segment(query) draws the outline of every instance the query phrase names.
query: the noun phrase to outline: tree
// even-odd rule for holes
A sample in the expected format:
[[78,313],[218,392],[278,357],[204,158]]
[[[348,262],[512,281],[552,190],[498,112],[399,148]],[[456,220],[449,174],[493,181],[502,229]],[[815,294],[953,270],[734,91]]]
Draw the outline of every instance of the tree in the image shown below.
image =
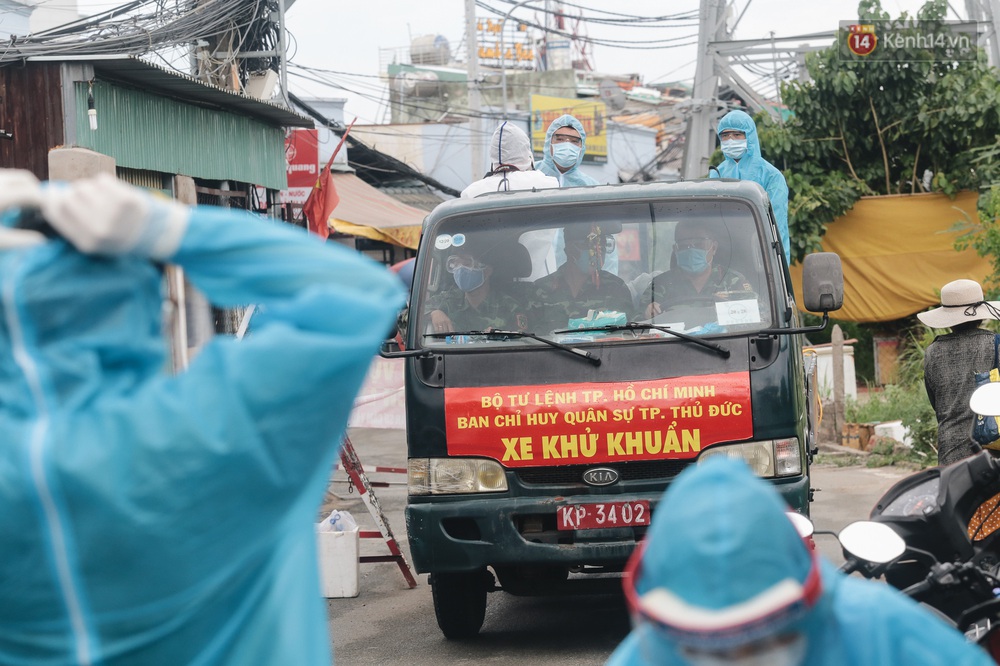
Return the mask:
[[[846,35],[841,32],[835,45],[806,58],[811,81],[786,83],[782,88],[783,99],[795,115],[783,125],[760,117],[759,130],[766,157],[784,171],[790,190],[789,217],[793,260],[818,249],[827,225],[850,209],[860,196],[937,191],[952,195],[963,189],[977,188],[992,177],[993,166],[976,151],[996,144],[1000,135],[1000,83],[980,48],[962,52],[887,43],[879,45],[879,58],[845,57]],[[945,0],[930,0],[917,12],[918,28],[905,13],[887,24],[898,35],[950,34],[943,22],[947,6]],[[877,0],[863,0],[859,5],[859,23],[889,20]]]

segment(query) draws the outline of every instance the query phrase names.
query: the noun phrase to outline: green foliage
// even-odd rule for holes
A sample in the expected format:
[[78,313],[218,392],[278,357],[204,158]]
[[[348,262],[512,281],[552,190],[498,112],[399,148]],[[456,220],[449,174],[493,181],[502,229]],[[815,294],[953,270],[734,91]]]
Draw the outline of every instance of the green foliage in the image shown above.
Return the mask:
[[915,461],[925,460],[930,464],[937,464],[937,425],[934,412],[930,405],[923,383],[911,386],[888,385],[880,392],[871,391],[865,401],[848,400],[845,410],[845,417],[848,422],[859,423],[883,422],[897,420],[901,420],[903,425],[908,428],[912,443],[912,453],[906,452],[900,454]]
[[[811,81],[783,84],[782,99],[795,114],[784,126],[759,116],[758,126],[765,157],[784,171],[790,188],[789,218],[793,261],[818,248],[828,224],[851,208],[858,198],[866,195],[923,192],[922,176],[926,169],[934,173],[930,189],[952,195],[960,190],[976,188],[994,168],[977,150],[993,145],[1000,154],[1000,82],[980,51],[978,61],[966,62],[932,59],[929,53],[916,48],[900,48],[871,60],[842,59],[839,48],[844,38],[841,34],[834,46],[806,57]],[[941,23],[947,9],[944,0],[929,0],[918,13],[919,20]],[[858,5],[860,18],[888,19],[878,0],[865,0]],[[900,21],[907,19],[905,12],[896,23],[897,31],[906,35],[907,28]]]
[[[980,196],[978,207],[979,221],[976,225],[970,219],[958,228],[964,233],[956,240],[956,248],[960,250],[972,248],[981,256],[989,259],[992,267],[992,273],[983,284],[986,295],[990,300],[1000,298],[1000,226],[997,221],[1000,216],[1000,185],[992,185],[987,192]],[[990,164],[1000,164],[1000,144],[989,149],[997,154],[992,156]],[[988,151],[983,151],[980,155],[985,155]]]
[[882,391],[876,392],[870,389],[867,399],[863,401],[848,400],[845,411],[847,422],[864,423],[898,420],[908,429],[913,444],[912,449],[892,449],[891,440],[884,442],[881,450],[877,446],[868,462],[869,466],[897,464],[901,461],[930,465],[937,464],[937,423],[935,414],[928,399],[923,379],[923,361],[926,348],[934,340],[935,332],[923,326],[911,330],[904,338],[898,359],[897,372],[897,383],[885,386]]

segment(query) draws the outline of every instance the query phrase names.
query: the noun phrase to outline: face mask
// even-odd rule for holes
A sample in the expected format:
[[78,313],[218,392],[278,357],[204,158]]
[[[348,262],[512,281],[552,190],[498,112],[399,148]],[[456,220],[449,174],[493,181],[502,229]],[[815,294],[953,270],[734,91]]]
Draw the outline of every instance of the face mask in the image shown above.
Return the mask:
[[472,268],[464,266],[459,266],[454,271],[453,276],[456,284],[462,291],[467,292],[473,291],[483,285],[485,280],[485,273],[483,268]]
[[576,165],[580,152],[580,148],[569,142],[556,144],[552,147],[553,159],[557,165],[566,168],[570,168]]
[[807,646],[805,636],[799,635],[791,642],[772,646],[751,655],[744,656],[720,655],[713,655],[685,652],[684,655],[688,662],[694,666],[799,666],[803,664]]
[[725,156],[738,161],[746,152],[747,148],[747,139],[733,139],[722,142],[722,151]]
[[708,251],[698,248],[687,248],[689,249],[679,250],[676,255],[678,266],[685,271],[694,274],[699,274],[705,271],[709,267],[708,260]]

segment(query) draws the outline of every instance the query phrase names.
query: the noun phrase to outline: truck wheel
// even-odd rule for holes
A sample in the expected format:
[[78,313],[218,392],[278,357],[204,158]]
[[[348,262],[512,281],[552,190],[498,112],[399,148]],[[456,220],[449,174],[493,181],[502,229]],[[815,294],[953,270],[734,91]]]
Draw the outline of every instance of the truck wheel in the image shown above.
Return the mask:
[[430,576],[430,581],[435,613],[439,627],[446,638],[454,640],[473,637],[477,635],[484,621],[487,598],[486,578],[484,570],[474,572],[450,573],[435,573]]

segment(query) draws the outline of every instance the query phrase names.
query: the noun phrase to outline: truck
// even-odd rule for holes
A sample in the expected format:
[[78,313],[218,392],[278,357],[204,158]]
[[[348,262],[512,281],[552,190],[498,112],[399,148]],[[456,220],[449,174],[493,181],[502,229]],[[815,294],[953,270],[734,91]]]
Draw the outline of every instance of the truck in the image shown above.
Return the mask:
[[720,179],[498,193],[444,202],[425,218],[401,343],[385,343],[382,356],[404,359],[408,485],[406,521],[411,556],[418,573],[428,573],[438,626],[449,640],[472,637],[482,628],[489,592],[531,595],[607,590],[619,585],[626,560],[645,534],[660,497],[679,473],[716,455],[741,459],[776,488],[792,511],[808,515],[810,496],[809,464],[815,449],[814,393],[802,356],[804,334],[822,329],[843,301],[843,279],[838,255],[820,252],[804,257],[801,300],[806,310],[822,315],[821,324],[802,327],[788,267],[766,192],[755,183]]

